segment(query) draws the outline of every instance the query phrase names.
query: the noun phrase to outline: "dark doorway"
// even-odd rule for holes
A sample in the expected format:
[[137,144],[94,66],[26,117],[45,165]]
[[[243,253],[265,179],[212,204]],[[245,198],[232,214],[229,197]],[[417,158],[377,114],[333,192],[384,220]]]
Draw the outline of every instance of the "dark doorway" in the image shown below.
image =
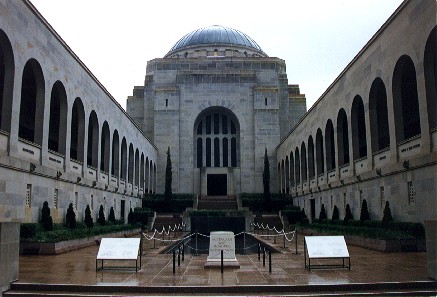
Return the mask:
[[311,214],[310,212],[311,217],[311,221],[312,223],[315,218],[316,218],[315,215],[315,199],[310,199],[310,206]]
[[123,222],[125,219],[125,200],[121,200],[120,218]]
[[210,196],[226,196],[227,194],[227,174],[208,174],[207,177],[207,195]]

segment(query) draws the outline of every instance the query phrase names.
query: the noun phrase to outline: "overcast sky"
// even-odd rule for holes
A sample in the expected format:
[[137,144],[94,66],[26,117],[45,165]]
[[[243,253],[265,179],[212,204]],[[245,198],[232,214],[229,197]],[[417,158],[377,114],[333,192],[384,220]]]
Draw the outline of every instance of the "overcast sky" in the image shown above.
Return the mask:
[[359,51],[385,22],[401,3],[401,0],[316,0],[230,1],[226,0],[214,1],[202,1],[186,0],[182,1],[110,0],[30,0],[70,47],[121,105],[125,109],[127,96],[132,95],[133,86],[143,85],[147,61],[157,58],[162,58],[181,37],[193,30],[211,25],[221,25],[242,31],[256,41],[268,56],[285,59],[289,84],[299,84],[301,92],[307,95],[307,110],[321,95]]

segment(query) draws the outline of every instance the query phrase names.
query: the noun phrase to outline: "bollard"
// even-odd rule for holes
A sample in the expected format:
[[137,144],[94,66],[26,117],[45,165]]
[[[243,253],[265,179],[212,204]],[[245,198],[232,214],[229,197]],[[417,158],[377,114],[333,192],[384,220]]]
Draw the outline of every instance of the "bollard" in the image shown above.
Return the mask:
[[243,254],[246,254],[246,232],[244,232],[243,235]]
[[285,239],[286,236],[284,232],[283,245],[284,250],[286,248],[285,243],[285,241],[286,237]]
[[276,244],[276,240],[277,234],[275,234],[274,237],[274,244]]
[[176,270],[175,269],[175,250],[173,250],[173,273],[174,275]]
[[265,247],[263,247],[263,266],[265,266],[265,260],[266,254]]
[[165,231],[163,228],[162,237],[162,246],[164,244],[165,240]]
[[298,255],[298,244],[297,231],[297,227],[295,230],[295,235],[294,233],[295,239],[295,254]]
[[195,250],[195,255],[198,256],[198,235],[196,230],[196,235]]
[[272,273],[272,263],[271,254],[271,250],[269,250],[269,273]]
[[223,261],[224,255],[223,250],[221,250],[221,272],[223,275],[224,266],[223,268],[224,264]]
[[156,249],[156,240],[154,236],[153,240],[154,242],[153,249]]
[[185,247],[184,243],[182,243],[182,260],[184,263],[184,253]]
[[258,242],[258,261],[260,261],[260,245]]
[[181,258],[181,254],[179,249],[178,254],[178,267],[180,267],[180,264],[181,260],[180,262]]

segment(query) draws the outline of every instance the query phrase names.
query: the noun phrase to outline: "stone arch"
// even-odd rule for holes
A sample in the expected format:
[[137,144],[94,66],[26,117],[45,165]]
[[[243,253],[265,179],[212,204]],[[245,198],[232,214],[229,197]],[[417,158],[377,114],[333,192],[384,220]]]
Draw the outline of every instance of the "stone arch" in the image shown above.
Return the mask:
[[66,151],[66,144],[65,137],[67,129],[67,97],[64,85],[59,80],[54,83],[51,93],[50,108],[49,135],[48,144],[48,149],[55,152],[65,155]]
[[140,165],[139,161],[140,161],[139,149],[137,148],[135,151],[135,162],[134,166],[135,170],[134,182],[135,186],[139,186],[139,181],[140,169]]
[[110,159],[110,132],[109,125],[107,121],[104,121],[102,129],[101,140],[101,153],[100,170],[104,172],[109,173]]
[[356,160],[367,156],[367,144],[366,131],[365,118],[364,105],[362,99],[359,95],[356,95],[353,100],[351,114],[352,137],[353,153],[353,159]]
[[336,168],[335,153],[334,132],[333,124],[331,120],[329,119],[326,124],[325,131],[325,140],[326,160],[327,170],[328,172]]
[[350,163],[349,148],[349,142],[348,125],[347,116],[345,110],[341,108],[338,113],[337,120],[337,142],[338,158],[339,166],[342,166]]
[[119,134],[117,129],[115,129],[113,133],[112,146],[112,159],[111,170],[111,174],[116,177],[119,177],[120,171],[120,153],[120,145]]
[[126,139],[127,138],[123,137],[121,147],[121,167],[120,178],[126,181],[127,179],[127,169],[128,159],[127,144]]
[[372,83],[370,90],[369,97],[369,106],[370,124],[371,140],[372,154],[382,150],[386,149],[390,147],[390,136],[388,119],[387,96],[385,85],[381,78],[377,77]]
[[324,173],[325,171],[324,151],[323,144],[323,137],[321,129],[319,128],[316,133],[316,163],[317,175],[320,175]]
[[289,164],[289,160],[288,156],[286,156],[285,163],[285,179],[286,193],[289,193],[290,189],[288,188],[290,188],[289,183],[290,185],[289,169],[290,171]]
[[84,151],[85,129],[85,116],[84,107],[81,99],[78,96],[74,101],[72,109],[71,128],[70,156],[71,159],[76,160],[80,162],[84,162]]
[[308,158],[307,156],[308,162],[308,178],[311,179],[315,177],[315,172],[314,153],[314,144],[313,137],[310,135],[308,139]]
[[146,157],[145,164],[145,187],[144,191],[145,193],[149,193],[150,183],[150,170],[149,157]]
[[437,43],[437,25],[431,32],[429,36],[425,47],[424,60],[424,70],[425,78],[426,96],[428,116],[429,126],[430,129],[433,130],[437,129],[437,88],[436,90],[437,82],[437,49],[436,51]]
[[135,162],[134,159],[135,157],[134,152],[133,145],[132,142],[129,146],[128,157],[128,182],[132,184],[133,184],[134,174],[134,166]]
[[145,169],[145,165],[144,153],[141,153],[140,162],[140,169],[139,167],[140,172],[140,176],[139,178],[140,188],[143,188],[144,190],[144,185]]
[[300,156],[299,149],[297,146],[295,149],[295,175],[296,185],[299,185],[301,180],[300,167]]
[[[193,130],[194,164],[195,168],[206,167],[229,167],[240,167],[240,124],[235,114],[230,110],[224,107],[218,106],[214,106],[203,110],[197,117],[194,122]],[[229,148],[229,138],[231,143]]]
[[302,142],[301,147],[301,168],[302,174],[301,172],[302,180],[303,182],[307,180],[307,157],[306,146],[304,142]]
[[20,114],[18,137],[36,144],[42,145],[43,129],[43,116],[36,116],[44,114],[45,90],[44,76],[40,65],[37,60],[31,59],[25,63],[22,79]]
[[292,151],[290,153],[290,175],[291,187],[295,187],[296,186],[295,173],[295,168],[294,155]]
[[99,135],[99,129],[98,118],[96,112],[93,110],[90,114],[89,118],[88,129],[88,141],[87,160],[88,166],[92,167],[96,169],[98,168],[98,157]]
[[0,29],[0,130],[10,133],[13,96],[14,79],[15,71],[15,65],[13,51],[11,44],[7,36],[4,31]]
[[398,143],[421,134],[419,107],[417,88],[416,70],[413,62],[409,56],[403,55],[398,60],[394,69],[392,90],[393,94],[393,102],[395,122],[395,127],[396,141]]

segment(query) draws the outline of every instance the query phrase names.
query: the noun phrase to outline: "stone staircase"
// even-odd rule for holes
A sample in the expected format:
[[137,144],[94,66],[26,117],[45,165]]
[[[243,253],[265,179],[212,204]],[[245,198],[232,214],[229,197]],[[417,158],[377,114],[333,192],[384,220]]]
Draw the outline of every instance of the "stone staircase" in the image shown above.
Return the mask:
[[237,200],[236,196],[203,196],[198,199],[197,209],[200,210],[236,210],[238,209]]
[[283,229],[284,227],[280,217],[277,213],[273,213],[275,214],[268,214],[256,215],[254,218],[254,223],[260,225],[262,224],[264,227],[268,227],[267,226],[271,229],[274,227],[279,231]]
[[157,213],[155,219],[155,220],[151,229],[152,231],[156,229],[157,231],[161,232],[163,229],[168,230],[169,226],[173,229],[177,226],[182,226],[182,217],[180,214],[166,213]]

